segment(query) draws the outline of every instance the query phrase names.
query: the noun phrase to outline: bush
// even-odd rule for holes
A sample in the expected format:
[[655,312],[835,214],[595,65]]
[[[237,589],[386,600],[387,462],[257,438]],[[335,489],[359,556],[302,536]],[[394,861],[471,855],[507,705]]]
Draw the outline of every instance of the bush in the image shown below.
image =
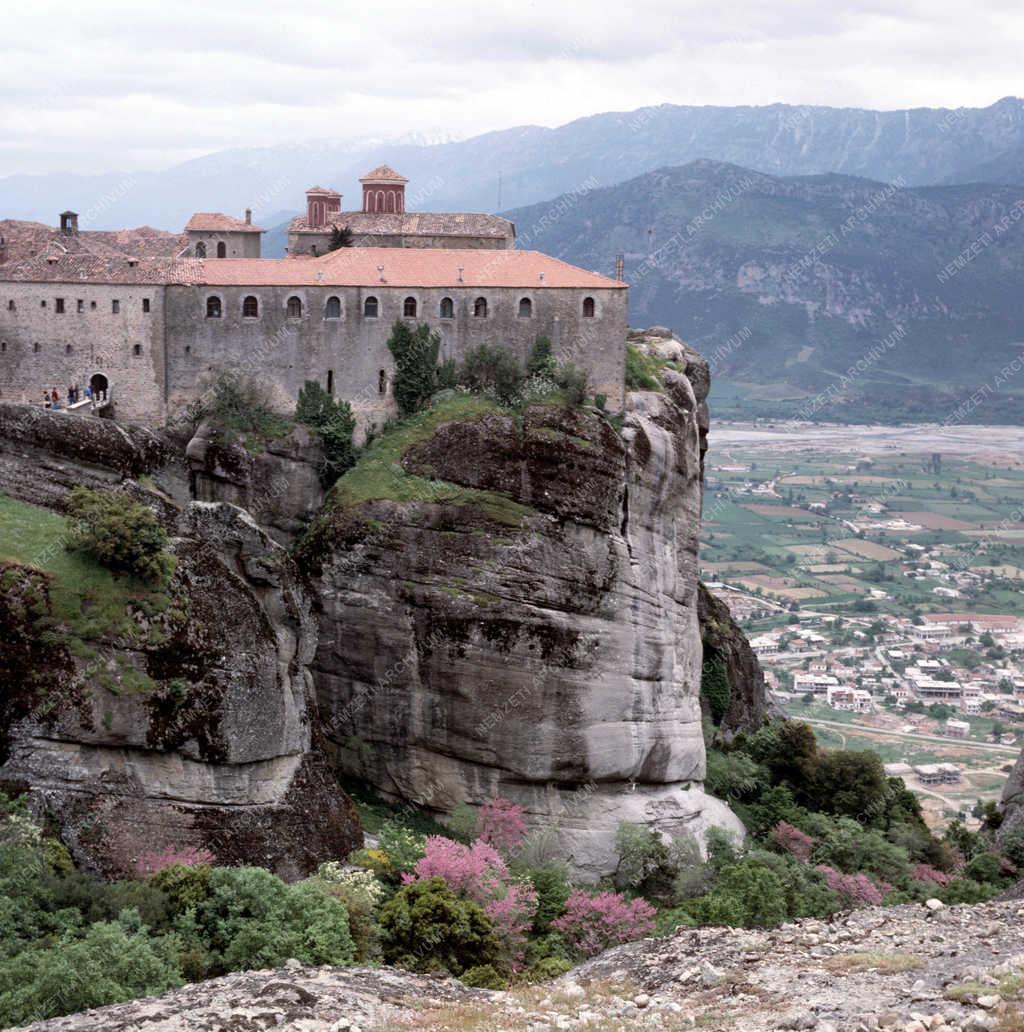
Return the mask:
[[566,401],[570,406],[578,408],[585,403],[588,391],[588,375],[586,371],[576,366],[572,363],[567,362],[557,366],[553,378],[556,385],[563,394]]
[[378,835],[380,851],[384,854],[386,866],[380,873],[388,880],[397,882],[403,874],[412,872],[425,852],[426,836],[391,822],[383,827]]
[[766,779],[764,770],[745,753],[736,751],[725,753],[716,749],[708,749],[706,763],[705,788],[708,792],[720,798],[733,801],[745,799],[755,796],[765,787]]
[[643,899],[628,900],[620,894],[611,892],[600,892],[593,895],[581,889],[573,889],[567,901],[566,913],[552,923],[552,927],[563,935],[570,949],[577,955],[583,957],[593,956],[612,946],[631,941],[652,934],[654,927],[655,909]]
[[167,535],[154,514],[147,506],[134,502],[124,493],[107,490],[93,490],[77,485],[72,492],[68,509],[70,524],[66,543],[68,548],[86,553],[102,565],[146,581],[163,583],[174,571],[175,559],[165,550],[168,542]]
[[646,826],[628,822],[621,822],[618,827],[615,842],[618,859],[614,879],[619,888],[638,888],[652,875],[667,865],[668,851],[658,832]]
[[205,419],[218,437],[225,443],[231,443],[238,438],[260,442],[285,436],[291,430],[288,420],[275,411],[263,386],[254,379],[224,373],[216,379],[206,399],[192,410],[192,417],[197,420]]
[[354,961],[364,965],[381,961],[381,930],[377,917],[377,909],[387,895],[387,890],[370,871],[353,871],[336,862],[329,862],[321,865],[316,875],[308,879],[308,884],[324,894],[340,901],[345,907],[348,917],[349,930],[354,946]]
[[152,937],[138,926],[138,915],[128,911],[121,922],[103,922],[92,925],[80,939],[68,937],[48,949],[26,949],[0,966],[0,1023],[5,1027],[27,1023],[164,991],[181,986],[183,982],[166,940]]
[[395,362],[394,393],[400,412],[403,416],[412,414],[425,407],[438,387],[438,357],[440,346],[440,336],[423,323],[413,329],[399,319],[393,326],[391,335],[387,343]]
[[541,866],[530,869],[527,873],[537,895],[537,904],[533,925],[535,933],[543,935],[548,932],[553,921],[564,913],[565,905],[571,891],[567,867],[559,862],[549,862]]
[[508,980],[499,974],[491,964],[475,966],[464,972],[460,977],[460,981],[469,987],[495,990],[502,990],[508,988]]
[[553,379],[556,366],[552,352],[552,344],[550,338],[540,334],[536,339],[527,362],[527,374],[532,377],[537,376]]
[[296,421],[314,430],[320,439],[325,456],[323,466],[320,472],[321,480],[325,487],[331,486],[340,476],[354,465],[356,456],[353,440],[355,421],[350,404],[346,401],[336,401],[317,381],[307,380],[300,392],[295,415]]
[[713,653],[702,663],[701,680],[701,692],[708,705],[712,721],[716,727],[720,725],[729,707],[731,699],[731,688],[725,663],[719,654]]
[[167,900],[170,913],[175,916],[198,906],[208,898],[212,869],[207,865],[193,865],[173,864],[160,870],[149,879],[149,884],[163,893]]
[[478,837],[501,852],[506,854],[518,847],[525,836],[526,828],[522,807],[502,798],[497,798],[482,805],[477,816]]
[[568,972],[574,966],[571,960],[558,957],[546,957],[531,965],[527,971],[526,977],[529,982],[541,982],[550,981]]
[[881,758],[876,752],[836,750],[822,752],[817,756],[808,790],[812,807],[823,812],[851,816],[865,823],[875,823],[884,816],[888,786]]
[[478,903],[457,898],[442,878],[436,877],[403,886],[382,908],[380,918],[384,939],[384,960],[420,972],[446,971],[459,976],[472,967],[499,964],[501,951],[491,922]]
[[520,402],[525,377],[525,373],[514,355],[507,348],[481,345],[467,352],[460,370],[460,382],[470,390],[492,397],[502,405],[514,406]]
[[627,344],[625,363],[625,386],[627,390],[642,390],[659,391],[663,388],[658,375],[658,367],[656,362],[634,345]]
[[353,962],[354,949],[348,926],[348,915],[342,903],[325,895],[307,883],[289,886],[263,868],[244,867],[240,868],[215,868],[211,875],[209,897],[195,911],[197,925],[203,940],[208,943],[212,961],[211,975],[230,971],[279,966],[292,957],[308,964],[345,964]]
[[784,885],[776,873],[750,859],[726,866],[721,872],[714,891],[698,902],[696,912],[702,922],[711,924],[748,927],[772,927],[786,920],[788,910]]

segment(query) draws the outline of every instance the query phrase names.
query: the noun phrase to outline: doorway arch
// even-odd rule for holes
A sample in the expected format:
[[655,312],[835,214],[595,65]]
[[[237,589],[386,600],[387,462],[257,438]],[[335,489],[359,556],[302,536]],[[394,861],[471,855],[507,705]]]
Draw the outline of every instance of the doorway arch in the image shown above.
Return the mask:
[[100,372],[96,372],[90,377],[89,384],[92,391],[93,400],[104,401],[109,399],[109,382],[107,376]]

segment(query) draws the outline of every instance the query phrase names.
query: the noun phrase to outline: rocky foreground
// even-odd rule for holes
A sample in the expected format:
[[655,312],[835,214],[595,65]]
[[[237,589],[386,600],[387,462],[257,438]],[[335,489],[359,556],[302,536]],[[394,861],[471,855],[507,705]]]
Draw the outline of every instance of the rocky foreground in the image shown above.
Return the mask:
[[37,1032],[221,1032],[277,1028],[306,1032],[393,1032],[408,1030],[476,1032],[545,1032],[556,1029],[585,1029],[601,1032],[623,1029],[735,1029],[751,1032],[803,1028],[823,1032],[1000,1030],[1010,1032],[1024,1028],[1016,998],[1024,994],[1024,910],[1018,902],[948,907],[931,900],[931,905],[863,909],[830,921],[806,920],[768,931],[715,928],[682,931],[669,938],[642,941],[609,951],[550,984],[500,992],[468,989],[452,979],[406,973],[391,969],[307,968],[293,962],[279,970],[235,974],[150,999],[117,1005],[30,1026]]

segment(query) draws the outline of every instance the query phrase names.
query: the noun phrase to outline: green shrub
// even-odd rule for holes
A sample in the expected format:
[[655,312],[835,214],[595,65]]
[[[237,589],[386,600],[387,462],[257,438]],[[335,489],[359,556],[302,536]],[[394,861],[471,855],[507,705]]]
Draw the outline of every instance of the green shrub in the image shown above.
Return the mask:
[[712,721],[716,727],[720,725],[729,707],[731,699],[731,687],[724,659],[717,653],[712,653],[703,660],[701,675],[701,692],[708,705]]
[[667,865],[668,850],[657,831],[646,826],[630,822],[621,822],[617,829],[615,842],[618,861],[614,877],[616,888],[638,888],[652,875]]
[[697,902],[696,913],[703,923],[747,927],[773,927],[786,920],[788,910],[784,885],[776,873],[756,862],[746,860],[723,868],[714,891]]
[[556,385],[562,393],[567,403],[573,407],[581,407],[586,401],[588,389],[588,375],[586,371],[576,366],[572,363],[567,362],[557,366],[553,378]]
[[353,962],[354,949],[349,930],[347,911],[342,903],[325,895],[307,883],[289,886],[265,869],[253,867],[229,868],[214,868],[210,877],[209,897],[195,909],[197,926],[203,941],[208,943],[212,961],[211,974],[278,966],[291,957],[309,964],[345,964]]
[[513,406],[520,402],[526,374],[515,356],[507,348],[485,345],[481,345],[467,352],[460,370],[460,382],[471,391],[487,395],[504,405]]
[[384,939],[384,957],[387,962],[419,972],[446,971],[459,976],[472,967],[500,964],[501,950],[490,920],[478,904],[457,898],[442,878],[436,877],[403,886],[382,908],[380,918]]
[[726,753],[713,748],[707,751],[706,762],[705,788],[710,793],[720,798],[732,801],[750,798],[756,795],[766,787],[765,770],[745,753],[736,751]]
[[881,758],[877,753],[866,751],[835,750],[820,752],[815,763],[811,780],[806,789],[812,808],[828,813],[847,815],[866,823],[876,823],[884,818],[888,785]]
[[564,913],[566,901],[571,890],[568,870],[562,862],[553,861],[528,870],[527,875],[537,894],[538,903],[533,922],[534,931],[539,934],[548,933],[552,922]]
[[[348,917],[348,925],[354,948],[354,962],[360,964],[376,964],[382,959],[382,932],[377,916],[377,909],[372,900],[376,898],[359,889],[352,881],[336,881],[317,876],[308,879],[308,884],[324,894],[340,901],[345,907]],[[384,892],[383,887],[379,881],[375,885]]]
[[508,988],[508,979],[499,974],[491,964],[473,966],[460,975],[460,981],[469,987],[496,990],[502,990]]
[[980,883],[998,884],[1004,880],[1003,865],[999,857],[995,853],[987,852],[975,856],[967,865],[964,871],[965,877]]
[[128,911],[122,921],[97,923],[91,926],[80,939],[68,937],[47,949],[26,949],[0,965],[0,1023],[5,1027],[27,1023],[164,991],[183,985],[181,975],[172,957],[169,940],[154,938],[139,928],[138,916]]
[[570,959],[559,957],[547,957],[540,960],[528,968],[526,974],[527,981],[535,983],[550,981],[570,971],[574,965]]
[[150,582],[164,582],[174,571],[175,559],[165,550],[168,542],[167,535],[154,514],[147,506],[135,502],[124,493],[108,490],[92,490],[79,485],[72,492],[68,508],[69,526],[66,544],[69,549],[85,553],[104,566]]
[[150,885],[162,892],[167,899],[171,915],[176,916],[205,902],[209,895],[212,870],[209,865],[201,864],[192,865],[172,864],[160,870],[148,879]]
[[395,362],[394,392],[399,411],[403,416],[412,414],[425,407],[438,387],[438,357],[441,337],[426,324],[420,324],[414,329],[401,320],[396,320],[387,343]]
[[218,438],[225,443],[231,443],[240,438],[243,443],[259,443],[285,436],[290,430],[290,422],[275,410],[264,387],[254,379],[224,372],[216,379],[207,398],[191,411],[193,419],[206,419]]
[[477,836],[478,817],[476,808],[464,802],[460,802],[453,808],[446,821],[448,836],[456,840],[467,844],[472,842]]
[[532,376],[537,376],[553,378],[556,366],[552,352],[552,344],[550,338],[544,335],[539,335],[536,339],[527,362],[527,375]]
[[296,421],[310,427],[319,436],[325,457],[323,467],[320,472],[324,487],[330,487],[340,476],[354,465],[356,456],[353,440],[355,421],[350,404],[346,401],[336,401],[317,381],[307,380],[300,392],[295,415]]

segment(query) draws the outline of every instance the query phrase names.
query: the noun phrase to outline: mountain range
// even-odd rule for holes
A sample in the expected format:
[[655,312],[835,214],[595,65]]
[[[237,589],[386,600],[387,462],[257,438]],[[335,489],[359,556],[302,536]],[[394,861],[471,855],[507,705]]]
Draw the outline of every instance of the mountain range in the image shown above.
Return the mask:
[[384,159],[410,178],[409,209],[483,211],[519,207],[589,187],[610,185],[663,166],[678,166],[702,158],[724,161],[776,175],[801,175],[837,172],[907,185],[985,181],[1024,183],[1024,101],[1009,96],[986,108],[873,110],[777,104],[762,107],[660,106],[594,115],[554,128],[526,125],[452,142],[326,140],[307,144],[244,148],[220,152],[163,170],[99,175],[15,175],[0,179],[3,217],[52,223],[57,212],[71,206],[81,214],[83,228],[101,229],[146,224],[178,232],[193,212],[219,210],[235,214],[250,206],[263,226],[273,227],[272,218],[303,207],[303,191],[315,181],[339,189],[352,201],[358,197],[357,177]]
[[616,255],[623,255],[633,325],[667,324],[709,357],[715,377],[717,413],[857,418],[1020,422],[1024,414],[1024,187],[975,184],[905,188],[847,175],[776,177],[722,162],[702,161],[649,172],[617,185],[565,196],[507,213],[516,223],[520,243],[610,275]]

